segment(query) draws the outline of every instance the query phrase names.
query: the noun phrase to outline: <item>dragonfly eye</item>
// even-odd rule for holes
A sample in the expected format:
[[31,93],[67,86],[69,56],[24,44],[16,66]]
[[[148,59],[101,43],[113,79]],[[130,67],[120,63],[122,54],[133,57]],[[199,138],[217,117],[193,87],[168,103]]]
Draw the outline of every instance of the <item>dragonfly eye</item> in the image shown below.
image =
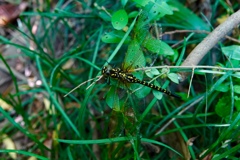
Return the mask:
[[102,70],[102,75],[107,77],[110,76],[112,68],[110,67],[104,66]]

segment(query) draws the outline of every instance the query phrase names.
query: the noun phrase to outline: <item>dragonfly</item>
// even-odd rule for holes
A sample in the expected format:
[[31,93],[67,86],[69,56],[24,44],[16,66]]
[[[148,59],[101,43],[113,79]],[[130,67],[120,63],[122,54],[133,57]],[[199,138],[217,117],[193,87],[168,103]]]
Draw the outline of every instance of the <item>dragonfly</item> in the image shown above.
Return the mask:
[[172,91],[167,90],[153,84],[143,80],[141,80],[137,78],[132,74],[127,72],[120,68],[113,68],[110,66],[104,66],[101,72],[102,72],[102,75],[109,80],[109,78],[112,78],[120,81],[126,83],[137,83],[141,84],[150,88],[164,93],[170,96],[172,96],[176,98],[181,98],[180,96],[176,94],[171,92]]

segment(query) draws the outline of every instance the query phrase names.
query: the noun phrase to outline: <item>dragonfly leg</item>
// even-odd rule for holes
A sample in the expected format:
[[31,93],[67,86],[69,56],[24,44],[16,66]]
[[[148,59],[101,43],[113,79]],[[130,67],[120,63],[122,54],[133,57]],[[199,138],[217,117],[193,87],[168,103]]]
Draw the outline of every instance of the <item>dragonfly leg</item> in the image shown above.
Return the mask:
[[107,84],[110,85],[110,77],[108,77],[107,80]]

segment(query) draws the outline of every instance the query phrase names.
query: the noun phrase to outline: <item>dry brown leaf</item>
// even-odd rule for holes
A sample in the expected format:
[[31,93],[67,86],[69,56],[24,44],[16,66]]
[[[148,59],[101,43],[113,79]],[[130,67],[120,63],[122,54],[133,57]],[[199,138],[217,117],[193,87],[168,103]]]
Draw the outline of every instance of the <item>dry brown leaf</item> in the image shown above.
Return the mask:
[[37,160],[37,158],[35,157],[32,157],[28,158],[28,160]]
[[188,146],[192,146],[193,144],[193,143],[198,136],[194,137],[193,137],[188,140],[187,143]]
[[150,153],[157,153],[157,154],[161,151],[160,146],[150,143],[144,142],[140,143],[144,146],[146,151]]
[[210,153],[204,157],[203,160],[211,160],[212,158],[212,153]]
[[61,121],[57,126],[56,130],[54,130],[52,135],[53,145],[54,147],[58,146],[59,142],[55,139],[57,139],[59,138],[59,134],[58,134],[60,131],[62,125]]
[[[179,132],[174,132],[163,136],[161,136],[161,140],[165,143],[167,144],[176,150],[183,155],[184,158],[182,159],[189,160],[191,159],[191,156],[189,152],[188,146]],[[175,157],[176,155],[177,154],[172,151],[169,151],[169,156],[171,157]],[[180,159],[179,157],[178,159]]]
[[67,109],[76,108],[80,108],[80,104],[76,102],[70,102],[66,104],[65,107]]
[[51,108],[51,104],[49,100],[50,99],[44,98],[43,101],[46,109],[49,113],[50,114],[56,114],[56,111],[54,105],[53,107],[53,104]]
[[[4,145],[6,149],[11,150],[16,150],[15,144],[14,143],[11,138],[10,138],[5,134],[4,134],[1,136],[2,142]],[[13,152],[10,152],[9,154],[12,159],[17,159],[17,153]]]
[[71,69],[74,64],[75,60],[74,62],[74,59],[70,59],[66,62],[65,63],[62,67],[63,70]]
[[0,5],[0,26],[5,26],[18,17],[22,11],[24,11],[27,7],[28,3],[24,2],[23,2],[18,5],[8,4]]
[[5,102],[4,100],[0,99],[0,105],[4,110],[8,111],[12,109],[12,106]]

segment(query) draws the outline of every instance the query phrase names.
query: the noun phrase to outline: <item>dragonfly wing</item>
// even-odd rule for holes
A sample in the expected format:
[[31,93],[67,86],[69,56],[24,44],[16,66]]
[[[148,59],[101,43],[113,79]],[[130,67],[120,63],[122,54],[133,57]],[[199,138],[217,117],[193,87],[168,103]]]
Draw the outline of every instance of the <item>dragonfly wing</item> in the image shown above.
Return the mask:
[[113,85],[108,92],[106,98],[106,102],[109,107],[114,110],[119,111],[120,109],[119,101],[119,97],[117,93],[116,94],[117,90],[117,86],[115,85]]
[[123,64],[123,70],[129,71],[129,70],[141,67],[145,67],[146,63],[145,57],[138,42],[136,41],[138,40],[133,40],[129,45]]

